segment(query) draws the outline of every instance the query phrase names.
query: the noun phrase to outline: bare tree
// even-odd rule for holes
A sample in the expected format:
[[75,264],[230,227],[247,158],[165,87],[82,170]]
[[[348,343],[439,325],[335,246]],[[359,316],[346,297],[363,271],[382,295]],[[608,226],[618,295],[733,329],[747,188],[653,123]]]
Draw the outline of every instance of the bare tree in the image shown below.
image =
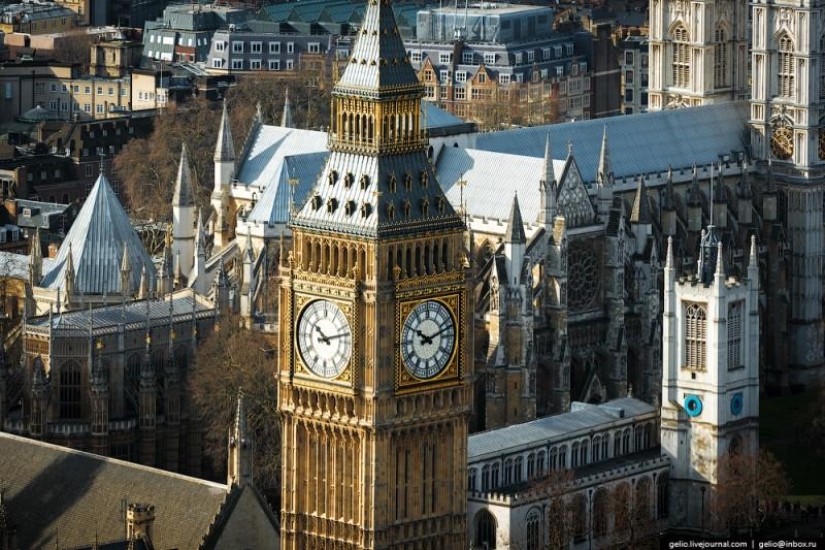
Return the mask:
[[728,452],[719,459],[719,475],[711,503],[717,529],[724,530],[729,533],[758,529],[762,521],[777,512],[776,505],[779,499],[789,492],[790,485],[783,466],[769,451],[762,449],[755,453],[740,449]]
[[277,383],[273,346],[263,334],[242,329],[239,317],[228,316],[222,319],[215,329],[197,349],[194,364],[188,376],[189,391],[204,430],[204,449],[211,462],[216,479],[225,479],[227,454],[227,433],[234,420],[238,388],[243,390],[249,428],[254,434],[254,472],[256,485],[273,500],[280,485],[280,443],[279,416],[277,412]]

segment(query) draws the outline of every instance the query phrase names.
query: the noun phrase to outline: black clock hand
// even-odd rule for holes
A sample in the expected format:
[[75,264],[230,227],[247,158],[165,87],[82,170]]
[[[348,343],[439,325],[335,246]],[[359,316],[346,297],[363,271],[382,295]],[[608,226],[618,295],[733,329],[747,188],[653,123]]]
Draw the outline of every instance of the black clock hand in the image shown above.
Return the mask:
[[339,334],[327,337],[326,338],[327,344],[331,340],[348,336],[351,334],[349,332],[345,332]]
[[318,325],[315,325],[315,329],[319,334],[318,340],[319,342],[324,341],[327,345],[331,345],[330,338],[326,336]]
[[425,335],[419,331],[417,331],[418,335],[422,338],[422,345],[426,343],[429,344],[433,343],[433,339],[451,328],[450,326],[445,326],[436,332],[430,335]]

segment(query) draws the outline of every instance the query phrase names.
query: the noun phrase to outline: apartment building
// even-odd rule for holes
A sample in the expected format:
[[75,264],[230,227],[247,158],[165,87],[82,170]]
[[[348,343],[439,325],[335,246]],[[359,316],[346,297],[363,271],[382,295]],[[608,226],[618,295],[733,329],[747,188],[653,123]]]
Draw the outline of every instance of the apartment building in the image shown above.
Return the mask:
[[623,114],[632,114],[648,111],[648,81],[649,75],[648,38],[639,36],[631,36],[619,42],[619,62],[621,69],[621,109]]
[[7,33],[20,33],[36,35],[64,32],[73,29],[76,25],[76,13],[64,5],[45,3],[30,3],[12,4],[0,8],[0,31]]

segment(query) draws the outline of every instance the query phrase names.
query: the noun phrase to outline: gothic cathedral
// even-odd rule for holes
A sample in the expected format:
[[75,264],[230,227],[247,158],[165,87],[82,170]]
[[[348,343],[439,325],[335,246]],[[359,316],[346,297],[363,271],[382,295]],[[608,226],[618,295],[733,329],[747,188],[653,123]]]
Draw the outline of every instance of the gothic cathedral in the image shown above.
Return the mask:
[[283,498],[281,532],[282,550],[299,550],[320,548],[377,549],[403,548],[434,549],[466,547],[466,457],[471,394],[470,336],[462,328],[470,325],[472,315],[463,222],[444,195],[426,154],[428,142],[420,126],[420,104],[424,91],[408,61],[389,0],[370,0],[348,65],[333,92],[328,162],[303,205],[290,219],[294,247],[281,268],[279,406],[282,417]]

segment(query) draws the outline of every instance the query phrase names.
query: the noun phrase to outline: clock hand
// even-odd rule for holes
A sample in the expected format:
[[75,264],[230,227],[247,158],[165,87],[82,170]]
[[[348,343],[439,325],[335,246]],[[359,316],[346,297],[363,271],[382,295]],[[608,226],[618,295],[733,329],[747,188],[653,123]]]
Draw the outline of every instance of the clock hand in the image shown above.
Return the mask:
[[323,341],[328,345],[331,345],[330,338],[326,336],[318,325],[315,325],[315,329],[319,334],[318,340],[319,342]]
[[349,332],[345,332],[339,334],[327,337],[326,338],[327,344],[331,340],[348,336],[351,334]]
[[422,339],[421,344],[432,344],[434,338],[447,330],[448,330],[452,327],[447,326],[442,328],[436,332],[430,335],[425,335],[420,331],[416,331]]

